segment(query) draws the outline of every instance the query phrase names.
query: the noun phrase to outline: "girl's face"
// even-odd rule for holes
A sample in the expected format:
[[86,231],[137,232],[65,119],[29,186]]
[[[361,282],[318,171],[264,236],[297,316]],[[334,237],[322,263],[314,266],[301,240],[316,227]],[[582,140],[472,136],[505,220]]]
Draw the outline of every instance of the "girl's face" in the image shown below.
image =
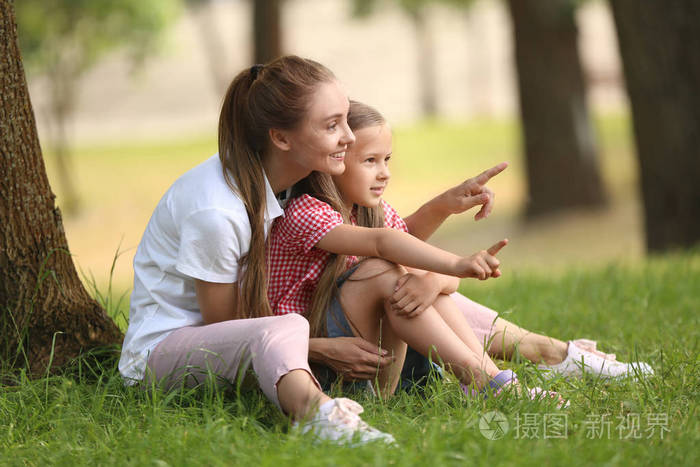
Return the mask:
[[347,118],[349,107],[349,101],[346,92],[336,80],[320,84],[311,99],[309,109],[304,119],[297,128],[285,132],[289,143],[289,159],[303,171],[317,171],[333,175],[342,174],[345,168],[344,160],[348,146],[354,142],[355,138],[347,123]]
[[367,127],[355,131],[356,142],[347,151],[345,164],[346,168],[342,175],[333,176],[334,181],[345,203],[350,207],[354,204],[367,207],[374,207],[378,205],[391,175],[388,166],[392,151],[392,137],[391,130],[387,124]]

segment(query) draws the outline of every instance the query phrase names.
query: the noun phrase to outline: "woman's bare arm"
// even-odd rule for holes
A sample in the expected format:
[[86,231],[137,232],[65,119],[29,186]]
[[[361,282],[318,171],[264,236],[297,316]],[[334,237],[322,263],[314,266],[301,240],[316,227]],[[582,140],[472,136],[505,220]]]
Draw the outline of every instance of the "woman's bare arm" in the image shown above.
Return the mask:
[[235,318],[235,309],[238,290],[237,283],[215,283],[198,280],[195,280],[195,290],[201,314],[206,324],[210,324],[223,321],[230,320]]

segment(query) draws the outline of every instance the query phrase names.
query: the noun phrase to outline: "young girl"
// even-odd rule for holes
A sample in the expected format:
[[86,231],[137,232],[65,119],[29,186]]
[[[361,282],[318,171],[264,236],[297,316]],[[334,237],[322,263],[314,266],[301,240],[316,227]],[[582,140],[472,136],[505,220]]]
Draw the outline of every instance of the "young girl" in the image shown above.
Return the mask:
[[[527,359],[540,364],[542,369],[565,376],[579,376],[585,373],[605,378],[654,373],[645,363],[626,364],[615,360],[615,356],[597,351],[595,342],[583,339],[568,342],[531,332],[498,317],[497,313],[455,292],[457,282],[452,278],[414,270],[398,279],[397,286],[388,303],[396,314],[410,316],[421,312],[438,299],[445,300],[447,293],[454,292],[449,296],[490,354],[502,358],[510,358],[517,349]],[[331,368],[350,379],[372,380],[377,367],[384,369],[386,362],[372,354],[367,341],[359,337],[337,337],[358,335],[358,323],[349,324],[345,316],[358,307],[361,314],[367,298],[367,285],[358,274],[349,279],[353,271],[343,274],[339,282],[342,287],[329,308],[325,305],[334,291],[335,279],[345,268],[342,258],[335,256],[320,279],[317,271],[305,278],[306,296],[307,305],[313,295],[314,283],[318,283],[310,317],[315,333],[323,334],[322,320],[328,310],[326,334],[334,339],[326,339],[325,352],[311,352],[310,358],[324,365],[325,371],[333,379]],[[373,177],[370,170],[377,159],[388,160],[391,153],[391,135],[384,119],[375,109],[353,101],[348,122],[358,138],[346,155],[345,172],[332,178],[346,198],[362,200],[368,193],[357,189],[369,183],[374,185],[369,203],[380,193],[388,180],[388,169]],[[404,223],[386,203],[381,202],[388,214],[384,220],[386,226],[405,230],[407,223],[413,235],[425,241],[450,214],[460,213],[477,205],[483,206],[474,218],[478,220],[487,216],[492,209],[493,193],[483,184],[506,167],[500,165],[447,191],[424,205]],[[410,354],[402,376],[402,385],[408,387],[431,369],[426,360],[409,348]],[[364,226],[381,226],[383,213],[356,206],[352,221]],[[315,174],[298,186],[297,191],[328,192],[327,180]],[[292,311],[306,313],[304,306],[285,310],[283,295],[278,292],[270,294],[277,312]],[[291,284],[296,278],[286,277],[286,283]],[[478,356],[484,352],[476,346]],[[500,274],[496,267],[493,276]],[[370,332],[367,339],[376,337]],[[381,344],[387,348],[386,339]],[[349,265],[355,258],[348,258]]]
[[[391,351],[395,357],[394,364],[380,370],[377,375],[378,389],[385,395],[393,392],[399,380],[407,343],[426,357],[441,361],[455,373],[465,387],[471,385],[470,392],[496,390],[518,381],[512,371],[500,371],[486,354],[455,303],[446,295],[456,290],[459,276],[483,279],[500,276],[496,254],[508,241],[503,239],[487,250],[462,258],[429,245],[408,234],[406,224],[381,197],[390,175],[387,166],[391,153],[391,132],[382,119],[366,130],[371,132],[346,153],[345,172],[333,178],[315,172],[295,187],[283,218],[278,219],[272,228],[268,258],[270,303],[275,314],[301,313],[309,318],[312,336],[358,335]],[[406,266],[441,273],[441,295],[428,305],[411,307],[411,302],[391,303],[398,281],[407,274]],[[487,179],[503,170],[506,164],[501,164],[483,175]],[[335,297],[335,282],[342,289],[339,304]],[[357,256],[368,258],[358,263]],[[348,325],[353,329],[337,330]]]

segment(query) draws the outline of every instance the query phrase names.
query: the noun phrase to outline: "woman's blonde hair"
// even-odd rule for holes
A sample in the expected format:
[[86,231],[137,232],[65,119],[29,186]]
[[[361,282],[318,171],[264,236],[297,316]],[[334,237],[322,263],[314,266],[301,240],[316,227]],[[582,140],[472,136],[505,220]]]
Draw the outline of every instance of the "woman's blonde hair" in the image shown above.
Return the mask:
[[238,195],[245,205],[251,229],[251,241],[249,251],[239,262],[239,267],[244,273],[240,281],[236,301],[235,318],[247,318],[273,315],[267,296],[266,238],[264,226],[267,198],[262,156],[268,149],[270,129],[293,129],[300,123],[308,110],[311,97],[320,84],[333,81],[335,77],[331,71],[317,62],[295,56],[283,56],[265,65],[256,65],[239,73],[229,87],[225,96],[220,116],[218,138],[219,153],[226,181],[231,189]]
[[[354,205],[352,212],[348,211],[337,188],[328,174],[314,172],[293,187],[292,196],[307,194],[327,203],[342,215],[344,223],[351,223],[351,215],[355,215],[357,225],[365,227],[384,227],[384,212],[381,204],[373,208]],[[346,269],[347,256],[343,255],[331,254],[327,265],[320,277],[307,316],[310,326],[310,333],[312,337],[322,337],[326,336],[327,323],[326,318],[328,308],[333,298],[337,293],[337,279]],[[364,128],[385,124],[386,120],[377,110],[365,104],[351,100],[348,118],[348,124],[351,130],[356,131]]]

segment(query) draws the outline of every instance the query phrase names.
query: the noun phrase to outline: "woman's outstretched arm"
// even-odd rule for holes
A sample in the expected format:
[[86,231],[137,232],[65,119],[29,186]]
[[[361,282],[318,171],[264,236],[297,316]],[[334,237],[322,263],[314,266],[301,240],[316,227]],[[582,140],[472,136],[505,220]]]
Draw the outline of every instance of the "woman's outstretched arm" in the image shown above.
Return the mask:
[[474,217],[477,221],[488,216],[492,210],[494,205],[495,194],[485,184],[492,178],[504,170],[508,164],[503,162],[460,184],[448,190],[427,202],[414,213],[404,219],[411,234],[422,240],[428,239],[450,215],[464,212],[478,205],[482,207]]

